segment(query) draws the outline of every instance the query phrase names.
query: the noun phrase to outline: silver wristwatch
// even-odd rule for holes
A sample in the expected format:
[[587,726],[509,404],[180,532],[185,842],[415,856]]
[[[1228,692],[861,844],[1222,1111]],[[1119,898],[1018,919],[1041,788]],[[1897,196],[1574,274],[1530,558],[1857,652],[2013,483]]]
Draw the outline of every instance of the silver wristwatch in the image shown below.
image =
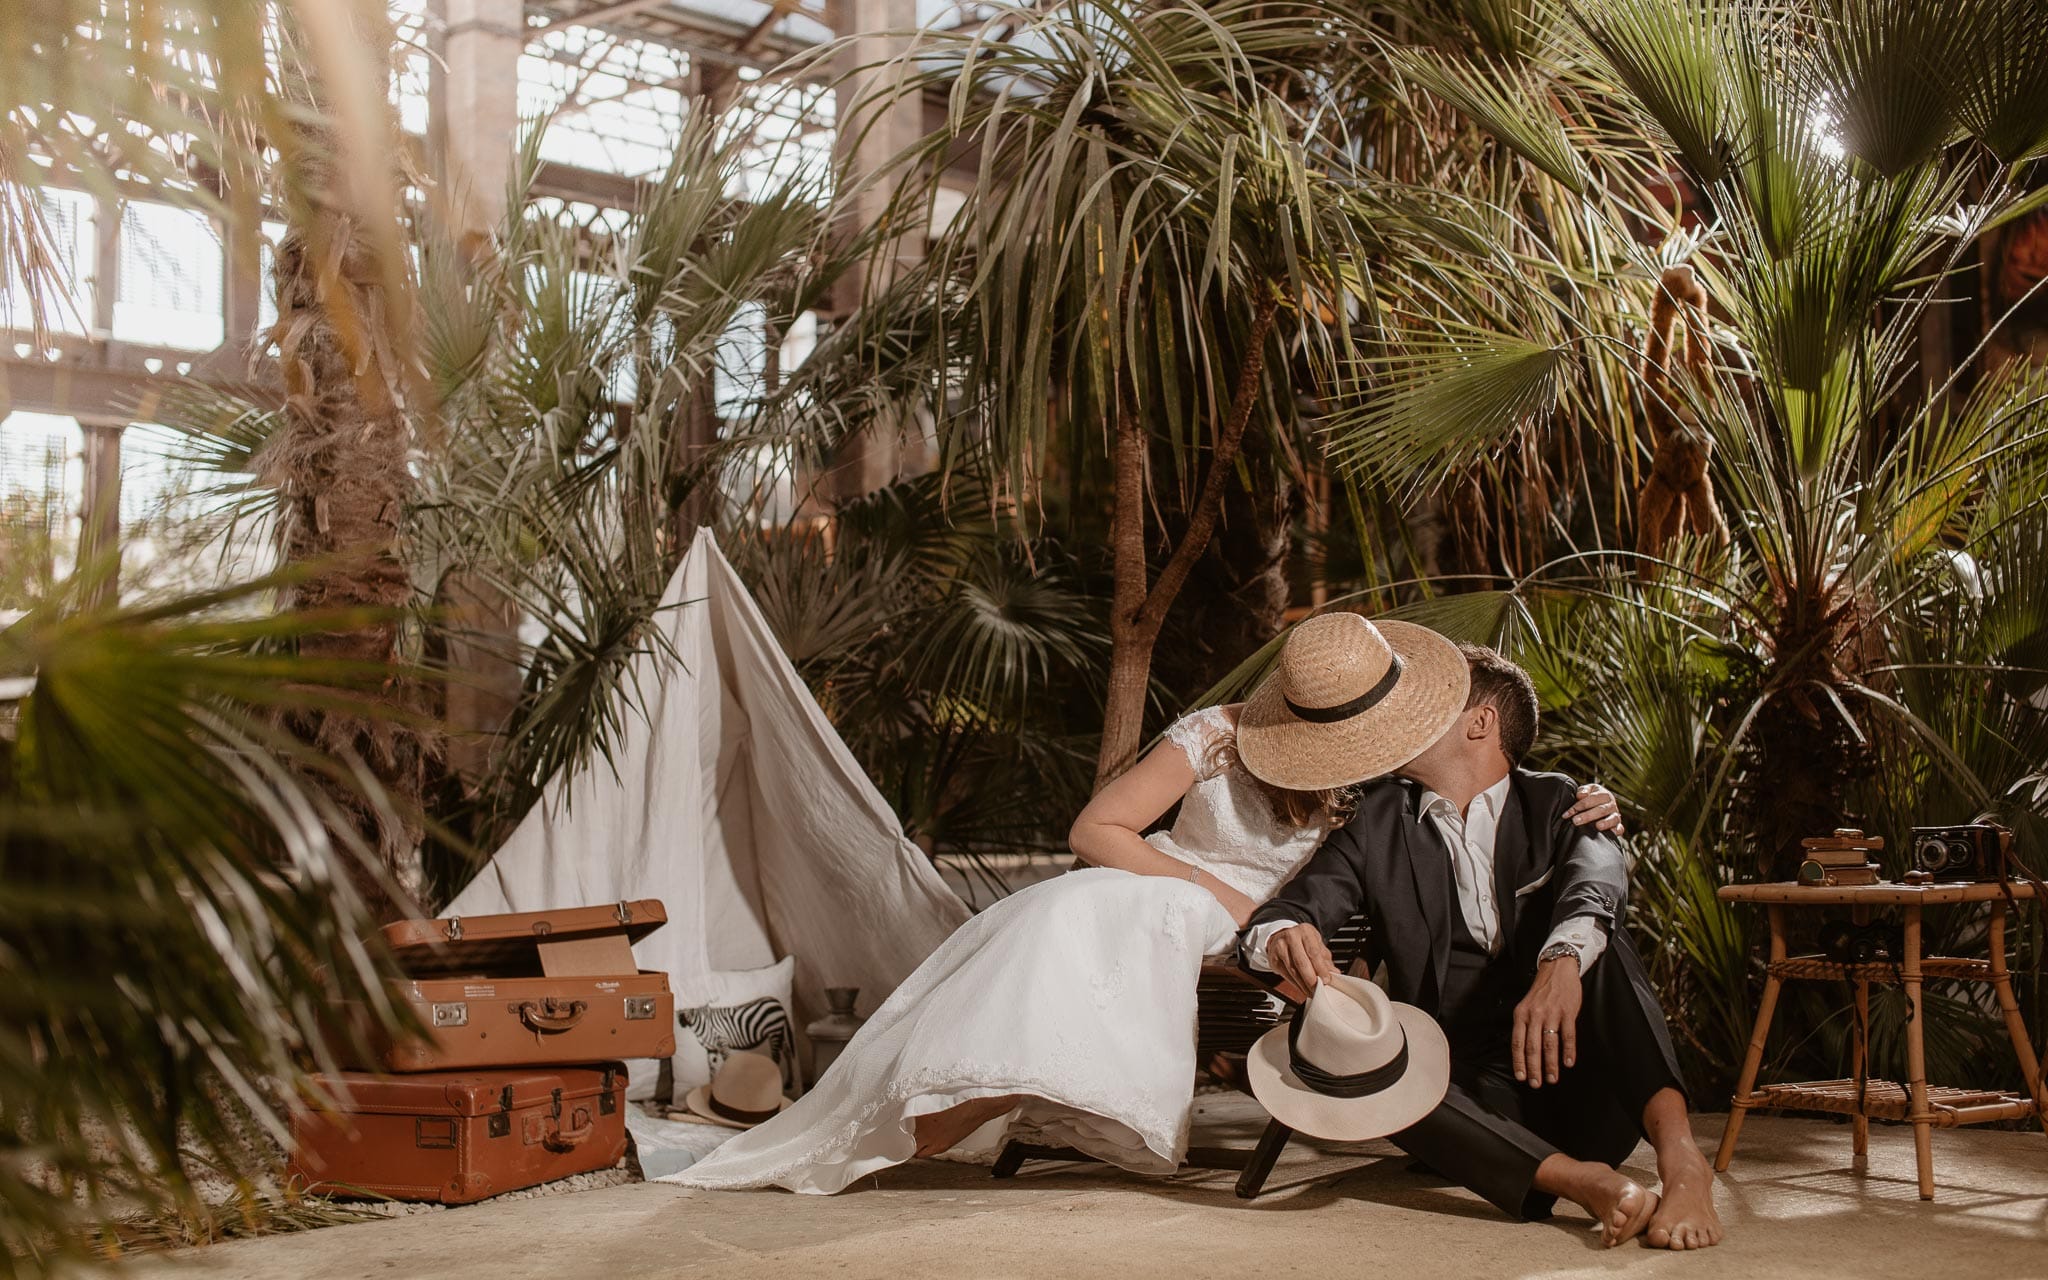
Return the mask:
[[1578,960],[1582,969],[1584,964],[1582,951],[1578,945],[1570,942],[1560,941],[1549,944],[1539,955],[1539,964],[1568,956]]

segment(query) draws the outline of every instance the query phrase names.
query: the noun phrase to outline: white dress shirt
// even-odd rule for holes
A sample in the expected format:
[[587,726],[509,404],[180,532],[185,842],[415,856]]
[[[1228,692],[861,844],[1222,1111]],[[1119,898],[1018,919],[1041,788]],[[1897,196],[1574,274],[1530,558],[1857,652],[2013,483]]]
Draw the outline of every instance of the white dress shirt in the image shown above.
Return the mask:
[[[1510,778],[1505,776],[1474,798],[1462,816],[1452,800],[1426,789],[1420,801],[1421,819],[1433,822],[1450,852],[1452,873],[1462,917],[1469,933],[1495,955],[1504,943],[1494,875],[1498,821],[1509,795]],[[1587,971],[1605,950],[1607,939],[1605,922],[1593,914],[1568,918],[1553,929],[1544,948],[1563,942],[1577,952],[1581,972]],[[1274,935],[1301,922],[1284,918],[1259,924],[1247,933],[1242,944],[1245,961],[1254,969],[1271,972],[1265,948]]]

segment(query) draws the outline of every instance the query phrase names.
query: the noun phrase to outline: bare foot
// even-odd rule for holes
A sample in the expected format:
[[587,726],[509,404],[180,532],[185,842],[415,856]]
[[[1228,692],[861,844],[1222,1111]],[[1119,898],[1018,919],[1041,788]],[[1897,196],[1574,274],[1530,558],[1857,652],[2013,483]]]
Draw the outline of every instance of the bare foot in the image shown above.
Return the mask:
[[1022,1100],[1022,1095],[1005,1095],[971,1100],[939,1112],[920,1115],[914,1119],[915,1156],[932,1157],[949,1150],[983,1125],[1015,1108]]
[[1722,1227],[1713,1203],[1713,1174],[1705,1158],[1690,1141],[1672,1144],[1671,1151],[1659,1153],[1661,1198],[1643,1236],[1646,1246],[1683,1250],[1711,1247],[1722,1240]]
[[1603,1247],[1612,1248],[1642,1233],[1651,1220],[1659,1204],[1658,1196],[1617,1171],[1604,1169],[1587,1180],[1585,1188],[1572,1198],[1590,1213],[1600,1224]]

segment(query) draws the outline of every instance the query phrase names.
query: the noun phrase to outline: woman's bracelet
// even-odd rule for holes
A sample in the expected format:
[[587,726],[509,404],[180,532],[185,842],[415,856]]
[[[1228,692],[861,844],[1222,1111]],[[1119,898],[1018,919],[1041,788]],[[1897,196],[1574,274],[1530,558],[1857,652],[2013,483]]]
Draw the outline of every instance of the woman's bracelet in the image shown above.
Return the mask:
[[1190,883],[1198,883],[1201,875],[1201,867],[1194,865],[1190,865],[1189,872],[1187,877]]

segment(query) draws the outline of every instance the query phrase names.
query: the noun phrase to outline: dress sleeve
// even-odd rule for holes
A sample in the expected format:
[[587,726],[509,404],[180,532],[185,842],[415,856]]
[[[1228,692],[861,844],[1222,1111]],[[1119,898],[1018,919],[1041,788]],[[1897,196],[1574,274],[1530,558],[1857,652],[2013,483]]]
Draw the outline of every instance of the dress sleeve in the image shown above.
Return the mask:
[[1207,781],[1223,771],[1226,763],[1218,760],[1217,744],[1230,738],[1231,726],[1221,707],[1208,707],[1188,714],[1168,728],[1165,737],[1185,754],[1198,781]]

